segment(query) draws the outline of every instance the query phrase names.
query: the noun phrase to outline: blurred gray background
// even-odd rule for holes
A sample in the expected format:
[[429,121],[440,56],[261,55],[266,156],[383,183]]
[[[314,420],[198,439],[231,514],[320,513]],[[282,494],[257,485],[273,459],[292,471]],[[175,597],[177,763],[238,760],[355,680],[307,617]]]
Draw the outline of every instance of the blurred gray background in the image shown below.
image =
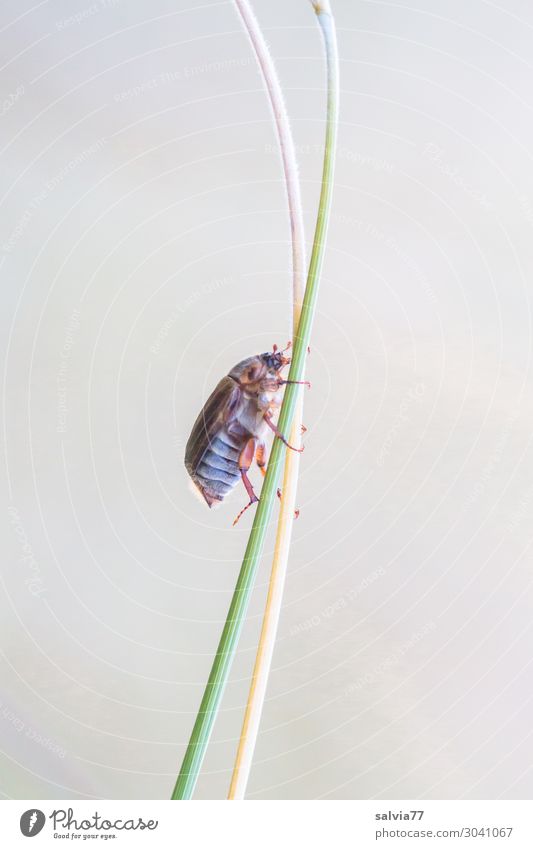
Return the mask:
[[[3,370],[1,691],[0,706],[1,791],[6,798],[168,798],[187,742],[232,592],[252,517],[230,527],[246,496],[239,490],[217,511],[209,511],[191,493],[181,459],[192,422],[215,383],[241,358],[285,342],[290,336],[290,258],[284,189],[268,106],[246,37],[231,2],[194,4],[187,0],[52,0],[36,3],[2,2],[0,318]],[[530,798],[533,791],[531,699],[533,453],[531,443],[531,282],[533,274],[533,10],[528,2],[336,0],[343,101],[334,209],[308,373],[314,387],[305,395],[307,432],[291,561],[280,631],[249,791],[250,798]],[[309,242],[316,208],[324,122],[324,71],[319,32],[307,0],[257,0],[254,5],[279,68],[297,145]],[[264,601],[272,547],[271,535],[220,715],[198,787],[199,798],[226,795]]]

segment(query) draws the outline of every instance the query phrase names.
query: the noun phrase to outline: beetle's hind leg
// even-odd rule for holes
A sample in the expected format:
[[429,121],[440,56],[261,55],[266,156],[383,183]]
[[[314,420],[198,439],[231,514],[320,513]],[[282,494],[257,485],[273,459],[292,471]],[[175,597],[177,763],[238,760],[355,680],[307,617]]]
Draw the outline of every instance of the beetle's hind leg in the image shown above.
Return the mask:
[[235,526],[245,511],[251,506],[259,501],[258,497],[256,496],[251,483],[248,477],[247,473],[253,461],[256,450],[256,442],[254,438],[250,438],[247,442],[239,457],[239,461],[238,465],[242,480],[250,500],[248,504],[241,510],[233,522],[233,526]]
[[257,465],[260,470],[263,477],[266,475],[266,467],[265,444],[262,442],[258,442],[255,453],[255,457]]

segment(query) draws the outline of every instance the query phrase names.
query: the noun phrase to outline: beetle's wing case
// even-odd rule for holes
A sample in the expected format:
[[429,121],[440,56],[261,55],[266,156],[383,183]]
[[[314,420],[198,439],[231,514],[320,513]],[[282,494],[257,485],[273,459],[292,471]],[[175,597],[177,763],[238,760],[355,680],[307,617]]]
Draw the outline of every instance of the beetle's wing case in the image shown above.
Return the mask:
[[208,399],[196,420],[187,443],[185,454],[185,465],[190,474],[194,474],[203,456],[238,405],[242,394],[240,387],[233,378],[226,376],[218,384]]
[[[242,396],[242,390],[233,378],[226,376],[219,383],[205,404],[194,425],[186,447],[185,464],[193,482],[210,506],[214,503],[222,500],[226,491],[234,485],[239,474],[237,465],[238,451],[220,440],[220,435],[226,431],[226,426],[239,406]],[[212,468],[214,456],[216,459],[216,467]],[[229,451],[228,460],[224,459]]]

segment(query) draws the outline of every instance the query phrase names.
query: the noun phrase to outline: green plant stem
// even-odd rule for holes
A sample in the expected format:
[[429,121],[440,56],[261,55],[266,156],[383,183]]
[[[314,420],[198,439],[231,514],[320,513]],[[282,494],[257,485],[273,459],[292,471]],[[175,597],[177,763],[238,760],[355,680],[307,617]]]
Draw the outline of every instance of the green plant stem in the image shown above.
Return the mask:
[[[282,492],[270,578],[262,624],[248,696],[228,794],[230,800],[244,799],[250,775],[268,683],[281,611],[285,583],[288,565],[295,510],[300,454],[293,451],[286,451]],[[300,387],[290,433],[290,443],[297,446],[301,444],[301,426],[303,410],[303,393]],[[295,296],[293,307],[293,335],[297,336],[301,310],[301,297],[299,303]],[[280,147],[288,149],[280,137]],[[292,227],[293,239],[298,227]],[[292,171],[297,172],[295,162]],[[247,0],[236,0],[241,4]],[[292,220],[293,210],[289,206]],[[268,61],[263,59],[262,66]]]
[[[282,490],[269,585],[259,640],[228,796],[232,800],[244,798],[251,768],[268,681],[279,619],[294,520],[300,454],[295,451],[286,451]],[[271,107],[281,156],[287,197],[291,238],[293,294],[292,303],[292,337],[297,333],[305,287],[305,279],[307,266],[304,224],[295,148],[288,115],[275,65],[249,0],[233,0],[249,37],[251,45],[257,60]],[[303,413],[303,390],[300,386],[289,438],[290,444],[299,447],[301,443],[301,429]]]
[[[280,439],[275,439],[259,501],[233,596],[206,687],[172,796],[172,800],[191,799],[225,687],[243,624],[275,500],[285,448]],[[327,104],[327,121],[321,191],[311,258],[298,330],[294,341],[289,380],[299,381],[303,373],[317,300],[331,204],[338,116],[338,65],[335,28],[328,4],[313,4],[323,34],[326,50],[328,87]],[[286,388],[277,426],[285,436],[289,433],[297,399],[297,386],[289,384]]]

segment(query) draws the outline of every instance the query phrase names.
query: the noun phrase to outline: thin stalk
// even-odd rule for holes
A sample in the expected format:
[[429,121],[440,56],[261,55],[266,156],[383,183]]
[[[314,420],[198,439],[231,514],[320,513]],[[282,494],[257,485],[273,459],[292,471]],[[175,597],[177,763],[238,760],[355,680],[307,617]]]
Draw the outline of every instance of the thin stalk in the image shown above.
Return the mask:
[[[271,574],[261,632],[228,796],[230,800],[244,798],[248,781],[259,729],[278,626],[285,583],[294,518],[300,458],[297,451],[286,451],[281,500]],[[293,294],[292,325],[293,337],[296,336],[301,315],[304,286],[305,262],[305,237],[297,163],[292,132],[274,62],[248,0],[234,0],[247,31],[261,71],[274,116],[283,165],[289,212],[292,250]],[[300,447],[303,412],[303,393],[299,390],[289,441],[294,447]]]
[[[237,582],[219,644],[181,768],[172,795],[171,799],[188,799],[192,796],[227,680],[249,601],[275,499],[285,448],[280,439],[276,439],[273,445],[267,471]],[[335,30],[328,4],[313,4],[325,39],[328,71],[328,113],[321,193],[311,259],[300,319],[294,343],[288,380],[295,381],[302,379],[319,289],[320,273],[323,261],[333,183],[334,157],[336,138],[338,98],[338,75]],[[298,386],[289,383],[286,388],[279,418],[278,427],[285,437],[289,434],[298,399]]]
[[281,88],[275,66],[257,20],[248,0],[233,0],[249,38],[261,71],[275,122],[283,168],[288,204],[291,234],[293,292],[293,328],[296,333],[303,297],[306,265],[305,252],[305,237],[298,170],[293,138]]
[[[246,792],[264,704],[281,610],[294,518],[299,466],[299,453],[288,450],[286,456],[281,505],[272,567],[264,616],[241,733],[228,795],[228,799],[243,799]],[[330,156],[334,160],[338,93],[338,63],[336,49],[334,24],[329,5],[313,3],[324,38],[328,69],[328,100],[327,131],[324,159],[324,175],[328,181],[327,189],[323,181],[317,226],[324,219],[327,227],[332,185],[332,169],[327,168],[326,161]],[[303,412],[303,397],[299,396],[289,442],[294,445],[299,445],[301,417]],[[301,312],[295,300],[293,312],[294,332],[296,336]],[[325,231],[319,242],[315,236],[313,255],[317,244],[324,248]]]
[[[296,499],[300,454],[295,451],[286,451],[281,501],[271,575],[261,633],[229,792],[228,799],[243,799],[250,772],[263,707],[280,612],[288,561]],[[274,117],[283,167],[287,195],[291,234],[293,294],[292,325],[293,338],[296,334],[301,314],[306,261],[305,256],[305,236],[298,169],[293,138],[281,88],[275,65],[256,18],[247,0],[234,0],[248,34],[262,74]],[[289,440],[290,445],[300,447],[303,410],[303,395],[300,388]]]

